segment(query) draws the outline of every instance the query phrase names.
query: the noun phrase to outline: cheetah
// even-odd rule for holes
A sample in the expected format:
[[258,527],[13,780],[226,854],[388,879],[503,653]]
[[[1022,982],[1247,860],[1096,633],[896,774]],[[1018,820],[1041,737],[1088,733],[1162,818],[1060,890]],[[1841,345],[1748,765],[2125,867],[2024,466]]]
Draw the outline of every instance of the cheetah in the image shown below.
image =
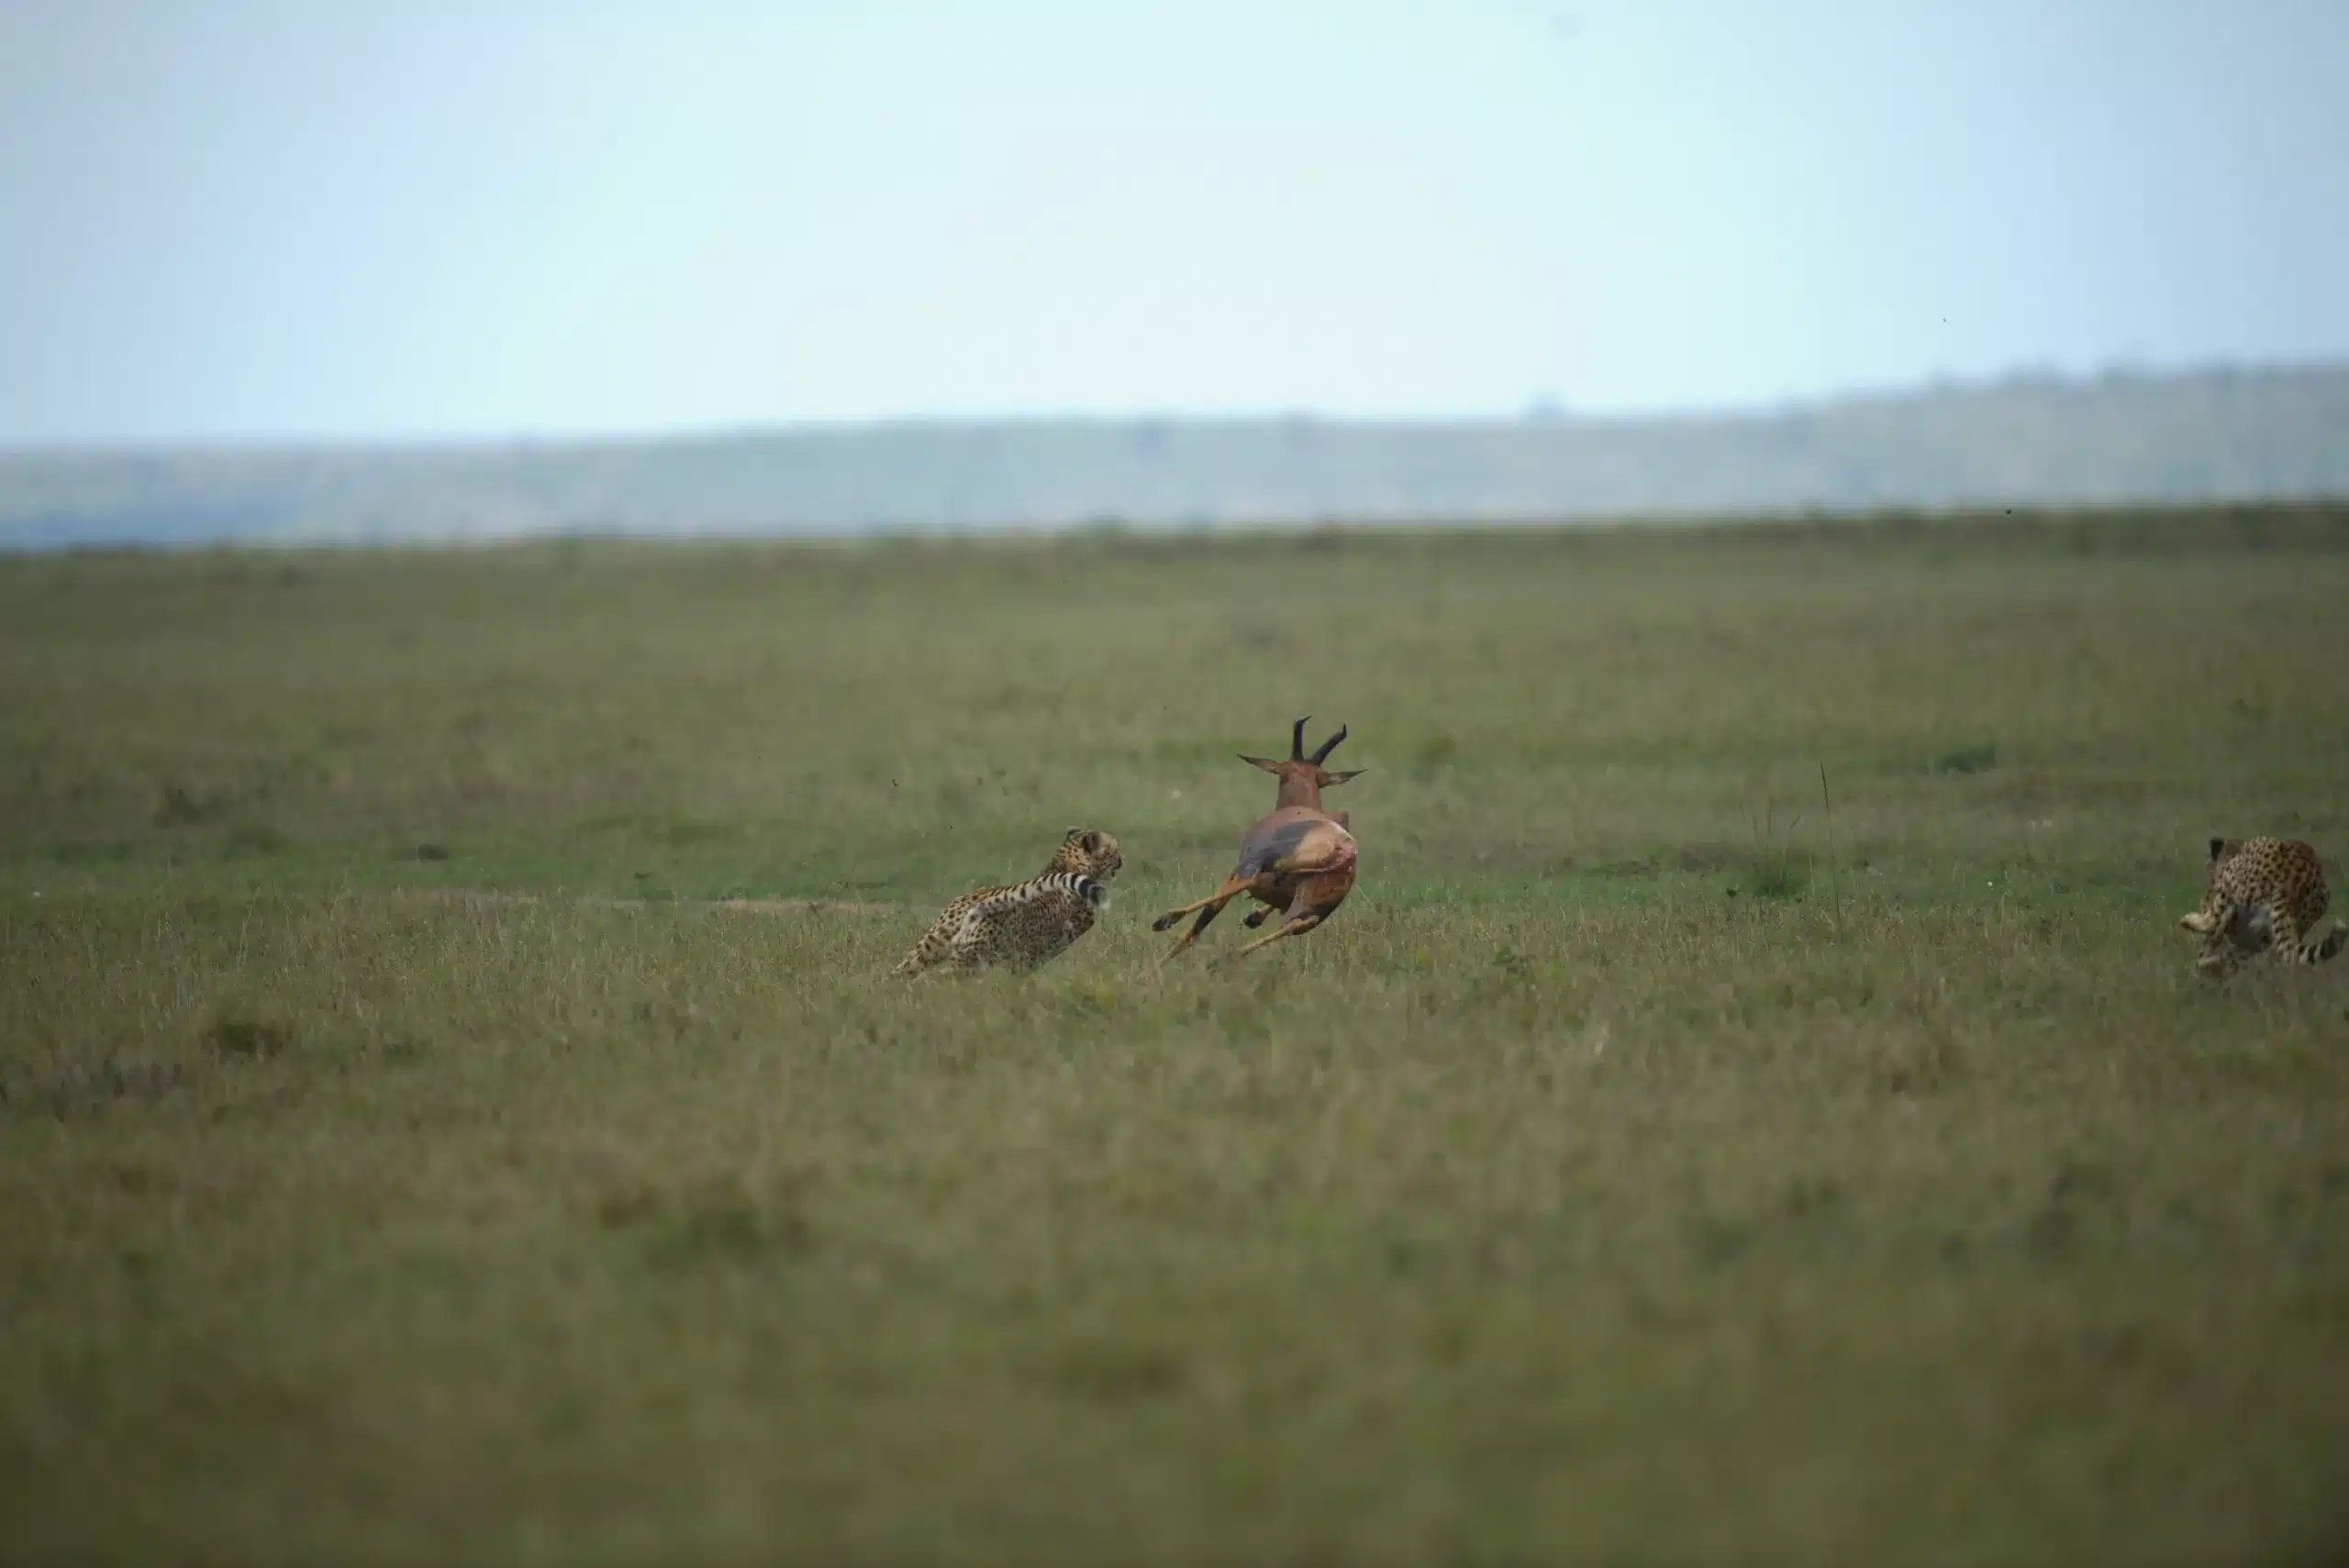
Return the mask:
[[2266,837],[2240,840],[2210,839],[2209,883],[2199,910],[2181,917],[2180,926],[2203,937],[2196,965],[2205,972],[2222,973],[2274,946],[2289,961],[2309,965],[2335,957],[2349,938],[2349,929],[2337,921],[2329,934],[2320,936],[2317,929],[2329,904],[2321,859],[2307,843]]
[[896,973],[913,976],[943,962],[966,974],[996,966],[1030,971],[1060,954],[1093,927],[1097,911],[1109,902],[1108,880],[1123,866],[1117,838],[1102,830],[1072,827],[1042,872],[1017,884],[977,889],[949,904],[928,932],[897,966]]

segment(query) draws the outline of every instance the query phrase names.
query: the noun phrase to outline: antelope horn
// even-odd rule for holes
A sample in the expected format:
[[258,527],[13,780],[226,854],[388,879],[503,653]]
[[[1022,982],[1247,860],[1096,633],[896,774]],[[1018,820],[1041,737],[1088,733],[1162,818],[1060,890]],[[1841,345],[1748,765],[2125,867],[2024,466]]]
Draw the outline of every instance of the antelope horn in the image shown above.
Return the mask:
[[1341,724],[1340,729],[1324,741],[1309,760],[1317,765],[1324,762],[1333,750],[1347,738],[1347,728]]
[[1308,722],[1310,715],[1297,717],[1293,724],[1292,750],[1289,761],[1296,762],[1305,761],[1302,740],[1305,725]]

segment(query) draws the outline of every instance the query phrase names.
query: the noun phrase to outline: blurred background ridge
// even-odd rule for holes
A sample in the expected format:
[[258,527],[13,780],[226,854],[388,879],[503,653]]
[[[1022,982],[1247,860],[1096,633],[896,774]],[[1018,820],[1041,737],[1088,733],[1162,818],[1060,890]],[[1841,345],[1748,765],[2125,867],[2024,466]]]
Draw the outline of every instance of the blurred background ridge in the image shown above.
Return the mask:
[[1831,0],[1148,6],[729,4],[18,0],[0,24],[0,542],[484,538],[571,530],[687,534],[1409,517],[1479,519],[1973,504],[2190,502],[2341,495],[2349,439],[2349,101],[2332,78],[2349,50],[2349,7],[2292,1],[1859,6]]
[[874,531],[1430,519],[1502,521],[2025,504],[2159,504],[2349,495],[2349,368],[2316,368],[2034,378],[1766,413],[1676,417],[1382,422],[1287,418],[1102,418],[901,422],[635,439],[0,454],[0,541],[24,549],[81,544],[448,540],[562,534],[831,536]]

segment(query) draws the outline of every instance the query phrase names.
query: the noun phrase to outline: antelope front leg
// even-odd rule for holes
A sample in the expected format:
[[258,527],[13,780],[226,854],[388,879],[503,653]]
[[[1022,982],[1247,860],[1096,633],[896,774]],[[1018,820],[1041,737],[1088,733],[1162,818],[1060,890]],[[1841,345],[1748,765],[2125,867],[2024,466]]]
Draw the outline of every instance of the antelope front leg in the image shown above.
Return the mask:
[[1290,917],[1273,932],[1248,943],[1230,953],[1221,962],[1226,964],[1234,963],[1248,954],[1279,940],[1307,933],[1322,923],[1325,917],[1318,913],[1307,913]]
[[[1250,879],[1236,875],[1228,875],[1210,895],[1162,915],[1152,922],[1152,930],[1163,932],[1186,915],[1204,910],[1219,912],[1224,905],[1248,890],[1251,884]],[[1204,927],[1206,918],[1198,923]]]
[[[1196,906],[1198,912],[1193,924],[1172,949],[1153,966],[1152,973],[1155,974],[1177,955],[1195,943],[1202,932],[1220,913],[1234,894],[1206,901],[1204,905]],[[1162,930],[1184,911],[1178,911],[1167,917],[1156,927]]]
[[1246,879],[1228,876],[1213,894],[1161,916],[1152,922],[1153,931],[1164,931],[1185,916],[1196,913],[1197,918],[1191,928],[1152,970],[1153,973],[1193,943],[1230,901],[1246,891],[1250,884]]
[[1304,934],[1322,923],[1324,917],[1319,913],[1307,913],[1293,917],[1270,934],[1260,938],[1233,951],[1224,962],[1228,963],[1236,962],[1249,953],[1281,940]]

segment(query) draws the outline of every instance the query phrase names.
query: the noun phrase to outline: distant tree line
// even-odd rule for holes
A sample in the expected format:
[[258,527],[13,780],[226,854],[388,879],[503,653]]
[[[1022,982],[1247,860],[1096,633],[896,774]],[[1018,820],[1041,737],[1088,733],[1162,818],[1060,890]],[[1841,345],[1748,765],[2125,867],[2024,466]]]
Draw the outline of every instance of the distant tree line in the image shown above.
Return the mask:
[[2349,366],[2153,373],[2117,368],[2084,380],[2024,372],[1998,382],[1735,415],[1613,418],[1580,417],[1544,398],[1519,420],[1362,422],[1311,417],[914,422],[636,440],[468,445],[0,453],[0,546],[40,549],[95,542],[395,541],[584,533],[650,535],[837,535],[873,531],[1370,520],[1529,520],[2026,504],[2167,503],[2349,496]]

